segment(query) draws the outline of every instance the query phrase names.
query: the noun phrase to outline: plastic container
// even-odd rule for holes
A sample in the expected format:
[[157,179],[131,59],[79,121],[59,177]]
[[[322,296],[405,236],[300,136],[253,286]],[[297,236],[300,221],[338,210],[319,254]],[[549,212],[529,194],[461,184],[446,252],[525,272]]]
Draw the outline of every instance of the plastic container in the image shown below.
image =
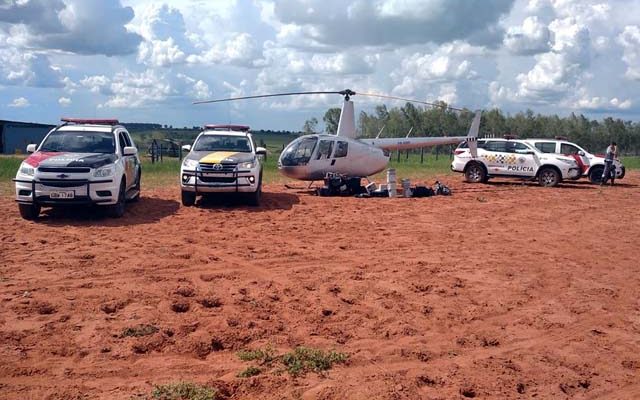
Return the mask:
[[396,197],[397,193],[397,191],[396,170],[394,168],[391,168],[387,169],[387,185],[389,193],[389,197]]
[[410,180],[408,179],[403,179],[401,180],[402,192],[404,197],[412,197],[412,194]]

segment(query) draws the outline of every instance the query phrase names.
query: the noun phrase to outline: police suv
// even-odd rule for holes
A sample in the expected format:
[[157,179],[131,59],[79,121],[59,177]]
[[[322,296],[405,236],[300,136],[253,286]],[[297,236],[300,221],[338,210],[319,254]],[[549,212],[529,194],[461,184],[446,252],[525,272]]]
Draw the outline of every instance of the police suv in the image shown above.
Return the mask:
[[485,183],[489,178],[498,176],[509,177],[517,177],[532,180],[536,179],[543,186],[555,186],[564,179],[572,179],[580,175],[580,170],[576,162],[573,158],[560,155],[543,153],[533,146],[523,140],[503,139],[481,139],[477,141],[477,157],[472,155],[467,142],[462,142],[454,152],[454,159],[451,166],[452,171],[464,173],[466,180],[474,183],[481,182]]
[[137,149],[128,132],[117,120],[62,118],[62,124],[52,129],[45,137],[39,146],[33,144],[27,145],[27,152],[32,154],[21,163],[15,179],[16,198],[21,216],[25,219],[32,220],[37,218],[43,206],[86,205],[103,205],[111,216],[117,218],[124,214],[126,200],[137,200],[140,195],[141,167]]
[[[555,139],[527,139],[526,141],[534,146],[543,153],[549,153],[562,154],[574,158],[580,167],[581,173],[576,179],[578,179],[582,176],[588,177],[592,183],[600,183],[604,170],[604,164],[605,160],[603,155],[595,155],[590,153],[583,148],[576,144],[562,139],[557,138]],[[619,160],[614,160],[615,171],[617,179],[622,179],[625,175],[625,168]]]
[[245,195],[250,205],[258,206],[261,198],[263,161],[260,156],[266,156],[266,148],[256,146],[248,126],[238,125],[206,125],[193,144],[183,146],[184,150],[189,151],[182,164],[180,177],[182,204],[186,206],[194,206],[197,195],[211,195],[227,193],[237,193]]

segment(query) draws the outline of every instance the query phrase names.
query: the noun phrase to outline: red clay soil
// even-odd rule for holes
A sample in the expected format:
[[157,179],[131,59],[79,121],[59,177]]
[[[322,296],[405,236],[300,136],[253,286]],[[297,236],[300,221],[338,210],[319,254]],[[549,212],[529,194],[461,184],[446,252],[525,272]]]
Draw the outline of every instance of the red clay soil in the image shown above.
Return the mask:
[[[12,198],[0,198],[0,399],[128,399],[149,396],[154,384],[184,381],[215,386],[226,399],[634,399],[640,397],[640,213],[640,174],[633,172],[616,187],[598,187],[583,182],[550,189],[512,181],[496,181],[486,185],[464,184],[459,176],[446,176],[455,195],[416,199],[321,198],[277,185],[266,186],[262,208],[213,204],[190,208],[180,206],[176,187],[148,191],[118,220],[95,216],[93,212],[49,211],[36,223],[21,220]],[[348,353],[349,360],[320,375],[312,372],[296,379],[271,367],[252,379],[235,376],[251,364],[238,359],[237,350],[263,348],[269,344],[281,354],[300,345]],[[142,324],[154,325],[159,331],[140,337],[123,337],[123,330]]]

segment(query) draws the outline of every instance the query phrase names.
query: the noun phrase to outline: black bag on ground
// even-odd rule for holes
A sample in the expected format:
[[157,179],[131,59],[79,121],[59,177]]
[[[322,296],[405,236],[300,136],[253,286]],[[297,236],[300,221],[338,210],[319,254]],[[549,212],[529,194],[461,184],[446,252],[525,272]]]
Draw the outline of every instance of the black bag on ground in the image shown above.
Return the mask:
[[436,195],[443,195],[448,196],[452,194],[451,189],[438,181],[436,181],[434,185],[433,190],[434,191]]
[[412,197],[430,197],[434,195],[434,191],[430,188],[425,186],[416,186],[412,191]]

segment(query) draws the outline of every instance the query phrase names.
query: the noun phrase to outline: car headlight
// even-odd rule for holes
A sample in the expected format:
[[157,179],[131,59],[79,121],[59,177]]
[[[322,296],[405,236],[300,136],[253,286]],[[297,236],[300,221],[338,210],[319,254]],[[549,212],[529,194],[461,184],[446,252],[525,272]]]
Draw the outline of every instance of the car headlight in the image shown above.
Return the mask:
[[559,158],[555,158],[558,160],[562,162],[571,166],[577,166],[577,162],[575,160],[571,159]]
[[184,159],[183,163],[182,164],[183,168],[188,169],[193,169],[197,168],[198,164],[198,162],[197,160],[189,159]]
[[252,161],[240,163],[239,166],[242,169],[252,169],[255,165],[255,160],[252,160]]
[[19,173],[23,174],[24,175],[33,176],[35,172],[35,168],[28,164],[24,162],[22,162],[19,169]]
[[113,165],[108,165],[99,168],[94,171],[93,176],[96,177],[101,178],[110,177],[114,175],[115,169]]

